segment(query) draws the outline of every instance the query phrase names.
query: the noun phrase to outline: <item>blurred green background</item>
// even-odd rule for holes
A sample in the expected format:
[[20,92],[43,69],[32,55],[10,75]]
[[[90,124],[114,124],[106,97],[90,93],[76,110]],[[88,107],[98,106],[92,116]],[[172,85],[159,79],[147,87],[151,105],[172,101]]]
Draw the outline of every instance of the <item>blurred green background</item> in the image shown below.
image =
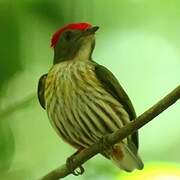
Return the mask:
[[[52,64],[53,51],[50,47],[50,40],[52,33],[65,24],[72,22],[79,22],[84,21],[100,26],[97,36],[96,47],[93,57],[95,61],[106,66],[114,73],[128,93],[135,107],[138,116],[174,88],[180,84],[180,0],[174,0],[92,0],[88,1],[82,0],[18,0],[14,1],[10,0],[0,0],[0,120],[0,179],[5,180],[35,180],[65,162],[66,158],[74,152],[72,148],[62,142],[51,127],[45,111],[40,106],[37,100],[36,93],[37,85],[39,77],[48,71]],[[131,174],[122,172],[109,161],[98,155],[85,164],[86,173],[80,177],[67,176],[67,180],[75,179],[86,180],[106,180],[113,179],[117,180],[146,179],[161,179],[169,177],[180,179],[180,158],[179,154],[180,150],[180,104],[178,102],[140,130],[140,154],[145,164],[144,171],[136,171]]]

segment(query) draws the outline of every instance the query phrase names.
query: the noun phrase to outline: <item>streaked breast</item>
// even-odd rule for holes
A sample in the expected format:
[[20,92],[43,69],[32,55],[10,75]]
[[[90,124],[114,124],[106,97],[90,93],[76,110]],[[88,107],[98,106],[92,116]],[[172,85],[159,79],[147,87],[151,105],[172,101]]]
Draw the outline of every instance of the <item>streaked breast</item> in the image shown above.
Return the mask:
[[[82,62],[65,62],[55,65],[50,71],[47,78],[46,83],[45,100],[46,98],[46,106],[49,118],[52,125],[60,136],[68,143],[75,147],[87,147],[97,141],[103,136],[108,133],[111,133],[116,130],[123,126],[124,121],[129,121],[129,117],[127,113],[124,109],[122,105],[107,92],[95,76],[93,63],[86,61],[87,62],[80,61]],[[122,114],[122,120],[119,114]]]

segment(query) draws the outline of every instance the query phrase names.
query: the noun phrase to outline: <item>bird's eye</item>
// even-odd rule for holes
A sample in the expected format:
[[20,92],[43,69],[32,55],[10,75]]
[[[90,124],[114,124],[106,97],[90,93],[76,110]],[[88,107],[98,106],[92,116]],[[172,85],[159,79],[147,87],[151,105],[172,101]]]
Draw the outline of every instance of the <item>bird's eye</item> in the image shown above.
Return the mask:
[[70,40],[72,38],[73,32],[71,31],[67,31],[66,30],[65,35],[66,40]]

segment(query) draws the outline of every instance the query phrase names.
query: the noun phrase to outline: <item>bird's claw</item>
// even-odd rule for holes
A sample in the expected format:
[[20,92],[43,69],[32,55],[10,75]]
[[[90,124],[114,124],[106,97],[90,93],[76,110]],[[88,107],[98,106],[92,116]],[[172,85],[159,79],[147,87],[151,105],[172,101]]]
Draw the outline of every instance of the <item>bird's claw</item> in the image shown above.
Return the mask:
[[74,159],[73,155],[69,157],[68,157],[66,161],[66,165],[68,169],[73,175],[78,176],[83,174],[84,173],[84,169],[82,165],[81,164],[78,168],[74,169],[73,163],[74,165],[74,161],[73,157]]
[[72,172],[73,175],[78,176],[83,174],[84,173],[84,169],[83,166],[80,165],[78,168],[79,169],[77,169]]

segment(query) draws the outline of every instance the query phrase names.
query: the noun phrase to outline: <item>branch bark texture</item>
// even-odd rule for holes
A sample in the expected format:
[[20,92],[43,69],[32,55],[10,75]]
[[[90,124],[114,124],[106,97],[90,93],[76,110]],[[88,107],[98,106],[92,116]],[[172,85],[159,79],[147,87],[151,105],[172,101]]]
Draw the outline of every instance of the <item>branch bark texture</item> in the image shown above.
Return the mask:
[[[162,99],[142,114],[133,121],[132,121],[128,124],[122,128],[113,133],[106,136],[104,140],[106,141],[100,141],[97,143],[82,151],[76,155],[74,157],[73,162],[73,169],[75,169],[100,152],[102,152],[104,149],[114,145],[115,144],[128,136],[149,122],[173,104],[179,99],[180,99],[180,85]],[[65,164],[53,170],[43,177],[42,176],[41,180],[57,180],[66,176],[72,173],[67,167],[66,164]],[[104,142],[105,142],[107,146],[104,146]]]

